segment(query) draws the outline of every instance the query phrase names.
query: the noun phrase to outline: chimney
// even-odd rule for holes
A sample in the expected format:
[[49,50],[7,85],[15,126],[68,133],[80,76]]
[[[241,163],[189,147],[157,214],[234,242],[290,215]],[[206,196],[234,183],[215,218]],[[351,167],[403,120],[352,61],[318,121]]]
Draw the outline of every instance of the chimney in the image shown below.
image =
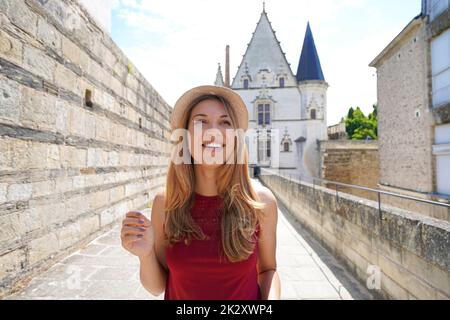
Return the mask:
[[230,87],[230,61],[229,50],[230,46],[228,44],[226,47],[226,55],[225,72],[225,87]]

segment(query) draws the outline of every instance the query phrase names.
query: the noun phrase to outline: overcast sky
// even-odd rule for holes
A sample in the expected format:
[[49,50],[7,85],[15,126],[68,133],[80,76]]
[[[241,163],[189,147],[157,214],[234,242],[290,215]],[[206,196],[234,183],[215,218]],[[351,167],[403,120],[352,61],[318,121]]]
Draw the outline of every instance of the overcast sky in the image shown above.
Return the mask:
[[[234,77],[243,55],[259,20],[263,4],[263,0],[111,0],[115,2],[112,19],[112,38],[159,93],[172,106],[183,92],[198,85],[213,84],[219,62],[224,65],[226,44],[230,45],[230,78]],[[372,106],[376,101],[376,71],[367,66],[381,51],[420,11],[421,0],[267,0],[266,11],[294,74],[296,73],[307,22],[310,21],[325,77],[330,86],[328,93],[328,125],[338,123],[350,107],[360,106],[366,114],[372,111]]]

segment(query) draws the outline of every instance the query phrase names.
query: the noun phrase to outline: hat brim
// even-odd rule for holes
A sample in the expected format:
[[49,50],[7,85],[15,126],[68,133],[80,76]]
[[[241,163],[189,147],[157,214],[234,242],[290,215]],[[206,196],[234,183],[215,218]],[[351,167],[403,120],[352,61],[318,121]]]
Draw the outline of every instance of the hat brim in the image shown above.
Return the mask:
[[200,96],[210,94],[220,96],[226,99],[232,108],[235,114],[237,123],[236,129],[243,129],[245,133],[248,128],[248,110],[241,96],[230,88],[218,86],[207,85],[193,88],[184,93],[177,101],[173,109],[170,122],[172,131],[173,130],[180,128],[181,123],[180,122],[183,117],[185,112],[187,112],[187,107],[191,105],[193,101],[200,97]]

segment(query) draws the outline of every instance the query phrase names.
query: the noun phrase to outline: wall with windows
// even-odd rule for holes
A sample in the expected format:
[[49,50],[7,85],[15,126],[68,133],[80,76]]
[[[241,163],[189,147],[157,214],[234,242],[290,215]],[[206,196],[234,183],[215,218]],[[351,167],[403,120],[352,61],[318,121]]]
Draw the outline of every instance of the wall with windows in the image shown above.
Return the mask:
[[432,76],[432,88],[433,106],[437,107],[445,104],[450,103],[450,29],[447,30],[431,41]]
[[425,193],[434,192],[434,161],[432,153],[433,135],[433,120],[429,104],[429,75],[428,43],[426,19],[420,17],[413,20],[405,29],[385,50],[372,64],[377,70],[378,112],[379,137],[380,183],[382,187],[397,188],[398,192],[411,191]]
[[[249,145],[250,163],[255,163],[262,160],[265,165],[270,165],[279,164],[281,168],[298,168],[300,160],[295,155],[295,144],[291,146],[291,152],[280,152],[284,149],[281,144],[286,128],[288,131],[288,139],[294,140],[301,136],[306,134],[304,127],[298,124],[302,119],[301,105],[300,96],[297,88],[286,88],[280,89],[270,89],[270,94],[261,94],[261,90],[239,90],[238,92],[245,102],[249,113],[249,128],[252,129],[260,128],[260,135],[255,131],[254,136],[249,137]],[[277,134],[277,143],[273,137],[269,144],[264,130],[272,130],[272,134]],[[272,158],[278,155],[279,163]],[[270,153],[270,157],[266,156]]]
[[437,192],[441,194],[450,196],[450,124],[446,124],[435,127],[435,144],[433,147],[433,153],[436,157],[436,174]]
[[442,14],[444,12],[450,7],[450,0],[429,0],[427,1],[428,7],[427,9],[430,17],[431,22],[432,21]]

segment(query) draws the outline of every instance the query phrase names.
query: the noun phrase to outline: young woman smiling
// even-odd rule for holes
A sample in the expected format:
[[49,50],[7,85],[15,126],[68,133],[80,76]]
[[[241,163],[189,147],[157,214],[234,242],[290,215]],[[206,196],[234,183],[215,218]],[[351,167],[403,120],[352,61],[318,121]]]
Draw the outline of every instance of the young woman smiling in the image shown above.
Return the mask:
[[150,220],[137,211],[128,212],[123,220],[121,236],[123,248],[140,258],[140,282],[154,296],[164,293],[164,299],[201,300],[255,300],[280,299],[280,281],[277,271],[276,255],[277,201],[271,191],[264,187],[256,187],[252,184],[248,171],[248,154],[242,134],[248,130],[248,113],[246,105],[238,94],[228,88],[213,86],[200,86],[192,89],[182,95],[175,105],[171,118],[172,131],[182,138],[175,147],[168,170],[165,191],[157,194],[153,202]]

